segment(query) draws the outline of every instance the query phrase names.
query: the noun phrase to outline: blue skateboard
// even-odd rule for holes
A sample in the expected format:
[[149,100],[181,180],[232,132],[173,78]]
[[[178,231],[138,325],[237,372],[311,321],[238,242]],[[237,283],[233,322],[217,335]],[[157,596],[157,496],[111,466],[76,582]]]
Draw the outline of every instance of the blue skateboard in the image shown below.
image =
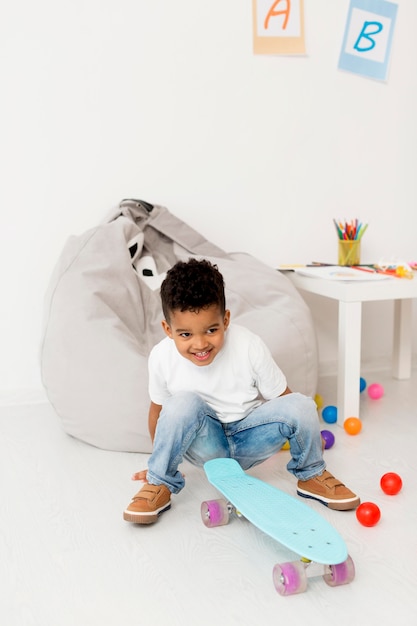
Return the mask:
[[208,527],[212,527],[227,524],[231,514],[247,519],[259,529],[301,557],[300,560],[276,565],[273,570],[273,580],[276,590],[282,595],[289,595],[305,591],[307,587],[307,577],[321,575],[328,585],[335,586],[351,582],[355,574],[355,568],[344,541],[338,532],[315,510],[278,489],[244,472],[236,460],[219,458],[206,462],[204,467],[208,480],[228,500],[213,500],[202,502],[201,513],[204,524]]

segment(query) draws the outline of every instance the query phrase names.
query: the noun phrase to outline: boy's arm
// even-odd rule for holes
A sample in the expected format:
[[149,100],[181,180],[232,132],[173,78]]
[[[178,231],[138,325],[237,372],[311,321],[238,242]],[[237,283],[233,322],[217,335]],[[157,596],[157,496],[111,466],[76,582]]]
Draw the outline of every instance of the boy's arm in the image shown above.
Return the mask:
[[154,404],[156,403],[151,402],[148,415],[148,425],[150,436],[153,443],[154,439],[157,422],[163,405]]

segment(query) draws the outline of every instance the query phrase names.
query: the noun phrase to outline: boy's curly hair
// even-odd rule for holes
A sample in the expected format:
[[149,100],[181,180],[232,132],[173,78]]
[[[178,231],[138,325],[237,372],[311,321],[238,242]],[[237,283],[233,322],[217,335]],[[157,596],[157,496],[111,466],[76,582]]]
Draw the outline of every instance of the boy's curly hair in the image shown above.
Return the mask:
[[187,262],[179,261],[169,270],[161,286],[160,292],[163,312],[166,320],[169,322],[171,312],[176,310],[197,312],[212,305],[218,305],[223,316],[226,308],[223,276],[219,271],[217,266],[204,259],[200,260],[190,258]]

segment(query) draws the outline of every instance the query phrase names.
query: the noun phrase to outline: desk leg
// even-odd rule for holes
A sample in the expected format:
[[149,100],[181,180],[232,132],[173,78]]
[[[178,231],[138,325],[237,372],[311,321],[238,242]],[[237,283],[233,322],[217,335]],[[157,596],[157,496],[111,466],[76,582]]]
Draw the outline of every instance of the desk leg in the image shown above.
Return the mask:
[[345,302],[339,301],[338,360],[337,402],[338,414],[338,424],[342,426],[345,419],[352,416],[359,417],[360,389],[361,343],[361,326],[362,302]]
[[412,299],[394,300],[394,324],[393,347],[393,378],[402,379],[410,378],[411,372],[412,331]]

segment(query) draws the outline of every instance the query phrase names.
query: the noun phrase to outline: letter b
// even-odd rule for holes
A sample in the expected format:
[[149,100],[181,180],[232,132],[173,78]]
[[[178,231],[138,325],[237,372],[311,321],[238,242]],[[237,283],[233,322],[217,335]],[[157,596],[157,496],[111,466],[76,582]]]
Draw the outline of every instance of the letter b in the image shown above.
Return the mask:
[[[373,49],[376,45],[375,41],[372,36],[376,35],[383,30],[383,25],[379,22],[373,22],[365,21],[362,28],[361,32],[354,45],[354,49],[360,52],[367,52]],[[360,45],[362,39],[368,40],[368,45]],[[369,27],[375,27],[375,30],[368,30]]]

